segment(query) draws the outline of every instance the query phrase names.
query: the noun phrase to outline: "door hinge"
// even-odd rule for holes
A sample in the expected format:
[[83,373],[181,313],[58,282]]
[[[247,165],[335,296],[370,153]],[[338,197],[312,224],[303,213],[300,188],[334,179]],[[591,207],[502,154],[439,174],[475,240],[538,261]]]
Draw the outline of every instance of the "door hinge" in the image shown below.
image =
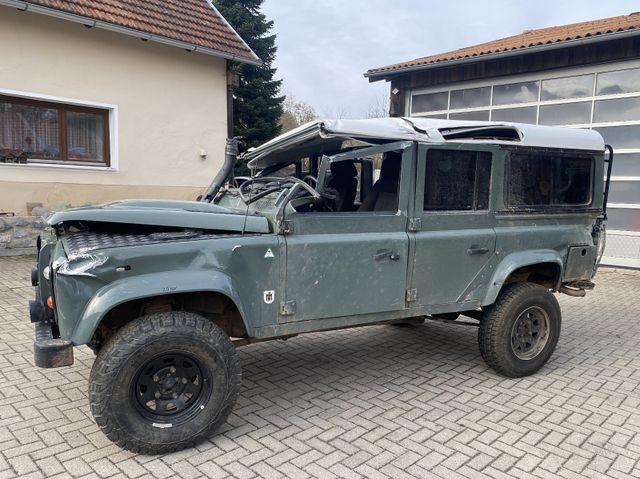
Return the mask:
[[411,218],[409,221],[409,231],[414,232],[420,231],[421,229],[421,218]]
[[418,290],[415,288],[411,289],[407,289],[406,292],[406,302],[413,302],[417,301],[418,294]]
[[294,301],[288,301],[284,302],[280,302],[280,314],[283,316],[289,316],[295,314],[296,310],[296,302]]
[[280,234],[289,234],[293,233],[293,226],[292,222],[284,220],[279,220],[277,223],[277,227],[279,235]]

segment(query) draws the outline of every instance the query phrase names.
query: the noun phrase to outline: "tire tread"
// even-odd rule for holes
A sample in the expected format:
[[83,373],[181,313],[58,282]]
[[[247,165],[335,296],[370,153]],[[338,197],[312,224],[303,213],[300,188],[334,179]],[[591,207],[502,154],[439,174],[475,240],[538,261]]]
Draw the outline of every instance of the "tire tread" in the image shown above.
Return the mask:
[[[551,299],[560,319],[560,309],[556,298],[544,287],[534,283],[525,282],[511,284],[504,287],[493,305],[486,309],[481,320],[478,335],[478,342],[481,355],[484,361],[493,369],[500,374],[512,378],[525,376],[533,373],[534,371],[523,374],[504,361],[507,345],[500,337],[499,329],[503,327],[507,317],[508,310],[515,303],[528,296],[544,295]],[[551,352],[555,347],[554,343]]]
[[[120,447],[133,452],[145,454],[156,454],[174,452],[194,445],[220,426],[229,416],[237,399],[241,380],[241,371],[238,355],[231,341],[219,327],[204,317],[191,313],[175,311],[143,316],[123,327],[103,346],[97,356],[89,376],[89,390],[90,408],[96,422],[106,436]],[[132,351],[148,344],[162,335],[173,333],[190,329],[198,332],[200,336],[215,344],[227,366],[229,386],[219,413],[194,437],[172,443],[158,444],[141,441],[131,437],[118,427],[117,422],[111,417],[109,400],[115,378]]]

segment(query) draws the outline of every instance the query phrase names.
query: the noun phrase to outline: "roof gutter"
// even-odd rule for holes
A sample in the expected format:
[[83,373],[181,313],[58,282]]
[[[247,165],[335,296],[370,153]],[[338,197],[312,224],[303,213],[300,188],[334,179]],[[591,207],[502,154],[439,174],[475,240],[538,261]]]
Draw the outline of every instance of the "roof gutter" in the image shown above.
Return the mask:
[[94,19],[73,14],[50,8],[32,4],[22,0],[0,0],[0,6],[4,6],[16,8],[21,11],[37,13],[81,24],[90,28],[98,28],[139,38],[145,41],[149,41],[183,49],[189,52],[196,52],[237,62],[258,66],[262,65],[261,60],[254,60],[213,49],[156,35]]
[[414,65],[390,70],[380,71],[366,71],[363,76],[371,82],[386,80],[393,76],[414,72],[464,64],[473,63],[540,52],[590,44],[600,42],[620,39],[629,37],[640,36],[640,29],[634,29],[621,32],[614,32],[590,37],[558,42],[551,44],[539,45],[511,50],[451,60],[441,61],[419,65]]

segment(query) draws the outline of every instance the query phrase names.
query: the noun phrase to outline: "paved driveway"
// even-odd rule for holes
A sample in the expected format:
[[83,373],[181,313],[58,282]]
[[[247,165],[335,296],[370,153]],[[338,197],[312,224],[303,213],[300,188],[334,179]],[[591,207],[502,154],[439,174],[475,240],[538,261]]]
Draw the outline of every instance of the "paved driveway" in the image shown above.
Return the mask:
[[33,258],[0,258],[0,477],[267,477],[371,478],[382,477],[564,477],[569,478],[640,477],[640,274],[600,273],[596,290],[583,299],[560,297],[565,317],[559,346],[551,362],[534,377],[516,380],[500,378],[486,368],[477,350],[475,328],[429,323],[412,329],[383,326],[303,336],[289,340],[247,346],[239,350],[244,368],[244,386],[234,412],[220,434],[194,449],[157,457],[141,456],[122,451],[105,439],[92,420],[87,403],[87,378],[94,357],[86,348],[76,351],[76,365],[67,369],[43,370],[32,367],[32,329],[26,313],[26,302],[34,295],[27,282]]

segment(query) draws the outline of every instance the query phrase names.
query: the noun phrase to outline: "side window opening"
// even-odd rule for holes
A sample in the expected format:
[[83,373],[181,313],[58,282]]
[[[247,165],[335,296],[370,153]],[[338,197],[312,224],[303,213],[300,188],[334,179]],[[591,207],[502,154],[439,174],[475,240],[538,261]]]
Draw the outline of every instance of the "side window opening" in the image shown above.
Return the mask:
[[483,210],[488,209],[489,205],[490,180],[491,174],[491,153],[485,152],[439,149],[431,149],[427,152],[426,165],[426,174],[424,196],[424,211]]
[[537,208],[571,206],[589,206],[592,200],[593,176],[593,158],[566,156],[544,152],[528,152],[526,153],[512,153],[508,158],[508,163],[506,183],[506,200],[508,208]]
[[[302,179],[315,187],[322,196],[322,200],[310,207],[303,206],[294,208],[301,213],[375,213],[396,213],[399,208],[399,195],[402,161],[407,142],[395,142],[391,144],[371,145],[364,148],[350,147],[345,151],[337,152],[332,155],[315,155],[299,160]],[[317,177],[311,178],[305,173],[317,170]],[[390,149],[396,145],[398,149]],[[380,169],[376,170],[378,164]]]
[[394,212],[398,210],[399,189],[402,157],[402,151],[389,151],[383,155],[379,176],[359,207],[357,211]]

